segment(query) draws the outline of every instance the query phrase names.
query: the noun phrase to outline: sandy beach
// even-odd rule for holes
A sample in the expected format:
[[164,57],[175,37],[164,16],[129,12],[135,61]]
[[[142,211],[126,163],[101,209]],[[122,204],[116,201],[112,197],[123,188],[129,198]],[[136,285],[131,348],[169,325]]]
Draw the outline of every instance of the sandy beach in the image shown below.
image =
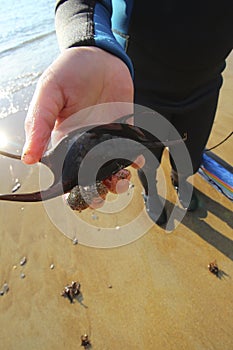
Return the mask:
[[[110,249],[93,248],[80,244],[76,244],[59,231],[50,219],[42,203],[31,204],[0,202],[0,290],[6,282],[10,289],[0,297],[0,337],[1,349],[12,350],[39,350],[82,349],[80,338],[86,332],[90,338],[93,350],[183,350],[233,350],[233,230],[232,203],[225,197],[206,182],[200,175],[196,174],[193,182],[200,199],[200,206],[196,212],[186,214],[181,224],[172,232],[166,232],[156,225],[151,225],[150,229],[138,239],[129,244]],[[132,169],[133,197],[125,210],[111,215],[106,220],[106,215],[89,209],[82,213],[83,219],[94,225],[97,235],[105,225],[109,225],[119,231],[135,213],[143,212],[144,221],[149,220],[143,211],[142,190],[136,175],[136,171]],[[212,147],[226,137],[232,129],[233,105],[233,54],[228,59],[215,124],[208,145]],[[81,295],[71,304],[68,299],[61,296],[62,288],[73,281],[81,282]],[[232,165],[232,140],[228,140],[213,152]],[[176,200],[176,196],[170,182],[167,181],[167,207],[169,211]],[[220,270],[219,277],[209,273],[208,263],[216,260]],[[169,168],[165,153],[163,168],[169,180]],[[19,264],[24,256],[27,260],[24,265]]]

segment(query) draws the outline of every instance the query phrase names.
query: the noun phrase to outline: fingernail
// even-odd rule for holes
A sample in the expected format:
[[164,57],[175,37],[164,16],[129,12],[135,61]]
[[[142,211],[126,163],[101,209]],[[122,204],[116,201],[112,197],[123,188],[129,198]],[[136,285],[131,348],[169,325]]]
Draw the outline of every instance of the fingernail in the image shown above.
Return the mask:
[[24,163],[28,164],[32,164],[36,162],[35,158],[31,155],[27,153],[23,153],[22,158],[21,158]]

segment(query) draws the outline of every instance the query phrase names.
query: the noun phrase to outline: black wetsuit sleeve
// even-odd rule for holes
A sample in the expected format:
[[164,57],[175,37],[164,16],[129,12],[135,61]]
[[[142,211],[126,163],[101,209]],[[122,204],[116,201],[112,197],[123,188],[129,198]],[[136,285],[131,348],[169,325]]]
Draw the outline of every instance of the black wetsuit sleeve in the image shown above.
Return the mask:
[[[126,64],[133,75],[133,70],[131,61],[126,52],[127,40],[127,28],[129,24],[130,15],[132,7],[132,0],[76,0],[59,0],[56,5],[56,11],[55,22],[58,41],[60,49],[63,50],[71,47],[84,46],[96,46],[105,50],[121,58]],[[115,24],[113,29],[113,23]]]

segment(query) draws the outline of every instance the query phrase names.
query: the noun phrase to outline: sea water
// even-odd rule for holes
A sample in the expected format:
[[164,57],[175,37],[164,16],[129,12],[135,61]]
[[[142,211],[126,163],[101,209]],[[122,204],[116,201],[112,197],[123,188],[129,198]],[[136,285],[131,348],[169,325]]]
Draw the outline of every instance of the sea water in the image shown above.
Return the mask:
[[0,119],[8,116],[17,112],[23,112],[26,114],[37,80],[45,69],[57,56],[59,52],[55,31],[54,17],[55,7],[55,0],[41,0],[37,1],[27,0],[10,0],[6,1],[0,0],[0,67],[1,71],[0,78]]
[[[55,0],[41,0],[37,1],[29,0],[0,0],[0,107],[0,149],[9,152],[20,155],[25,141],[24,122],[30,102],[38,80],[42,73],[53,61],[59,54],[59,50],[55,30]],[[9,193],[14,186],[17,180],[22,185],[19,191],[23,191],[27,190],[26,185],[30,183],[28,190],[32,192],[35,181],[31,174],[34,168],[30,166],[26,166],[18,160],[14,160],[6,157],[0,156],[0,193]]]

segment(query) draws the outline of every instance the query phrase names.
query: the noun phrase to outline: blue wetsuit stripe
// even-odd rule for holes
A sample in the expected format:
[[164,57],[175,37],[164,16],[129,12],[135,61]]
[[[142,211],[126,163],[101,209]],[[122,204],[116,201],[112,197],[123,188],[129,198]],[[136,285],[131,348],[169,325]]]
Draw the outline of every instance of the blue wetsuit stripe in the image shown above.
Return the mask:
[[132,12],[133,4],[133,0],[113,0],[112,2],[113,6],[112,21],[112,28],[114,35],[115,36],[117,40],[125,50],[127,49],[129,36],[128,34],[131,16]]
[[[118,35],[118,39],[121,38],[119,41],[113,32],[111,28],[112,24],[112,10],[115,8],[111,6],[112,1],[105,1],[103,2],[97,2],[94,9],[94,35],[95,45],[117,56],[123,60],[127,65],[132,75],[133,73],[133,69],[132,64],[130,59],[126,53],[125,49],[126,45],[126,36],[125,32],[126,30],[121,27],[120,29],[116,28],[115,29],[124,36]],[[108,6],[103,6],[103,3],[108,3]]]

